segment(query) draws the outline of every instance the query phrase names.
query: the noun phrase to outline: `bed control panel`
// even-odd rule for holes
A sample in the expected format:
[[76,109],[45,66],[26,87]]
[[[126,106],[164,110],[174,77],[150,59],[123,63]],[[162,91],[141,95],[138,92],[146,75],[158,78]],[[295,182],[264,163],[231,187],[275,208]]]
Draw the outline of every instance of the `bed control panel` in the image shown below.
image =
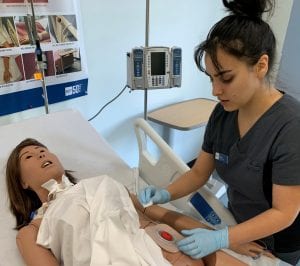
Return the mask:
[[221,223],[221,219],[208,203],[200,194],[201,193],[197,192],[190,198],[190,203],[199,213],[208,223],[214,226],[220,225]]

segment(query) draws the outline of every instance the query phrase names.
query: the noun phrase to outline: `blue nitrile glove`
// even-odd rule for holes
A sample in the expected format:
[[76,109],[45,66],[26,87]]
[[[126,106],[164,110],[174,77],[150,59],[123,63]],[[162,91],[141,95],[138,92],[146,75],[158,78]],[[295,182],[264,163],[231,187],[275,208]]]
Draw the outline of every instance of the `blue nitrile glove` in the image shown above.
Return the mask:
[[220,249],[229,247],[228,228],[226,228],[219,230],[211,230],[196,228],[198,229],[186,230],[182,230],[181,233],[187,237],[177,242],[178,249],[184,253],[190,256],[194,259],[199,259]]
[[151,185],[152,186],[149,186],[140,191],[138,196],[139,200],[143,205],[147,204],[152,201],[153,204],[161,204],[169,202],[171,197],[169,192],[165,189],[157,188],[156,187]]

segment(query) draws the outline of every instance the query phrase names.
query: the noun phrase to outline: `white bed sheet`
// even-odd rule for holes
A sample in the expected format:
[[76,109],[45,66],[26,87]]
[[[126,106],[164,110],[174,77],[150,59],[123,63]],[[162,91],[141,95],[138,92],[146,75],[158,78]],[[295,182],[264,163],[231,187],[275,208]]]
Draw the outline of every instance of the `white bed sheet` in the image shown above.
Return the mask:
[[15,239],[16,231],[12,229],[15,225],[14,217],[9,213],[5,180],[5,164],[8,156],[11,151],[19,142],[28,137],[36,138],[47,146],[51,150],[58,155],[65,168],[75,171],[74,175],[79,178],[84,178],[91,177],[103,174],[107,174],[125,185],[130,189],[133,188],[133,180],[134,172],[112,149],[109,145],[77,111],[72,110],[53,113],[35,118],[25,120],[21,122],[7,125],[0,127],[0,171],[1,175],[0,180],[0,193],[1,197],[0,204],[0,266],[18,266],[24,265],[16,247]]

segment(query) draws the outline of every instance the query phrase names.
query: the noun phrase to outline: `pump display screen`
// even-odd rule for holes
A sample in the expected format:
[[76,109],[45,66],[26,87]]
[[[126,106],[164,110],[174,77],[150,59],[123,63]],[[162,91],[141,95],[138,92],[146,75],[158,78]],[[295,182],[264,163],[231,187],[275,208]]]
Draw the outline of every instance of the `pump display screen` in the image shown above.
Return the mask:
[[166,74],[165,67],[165,52],[152,52],[151,55],[151,74],[152,76],[157,75],[164,75]]

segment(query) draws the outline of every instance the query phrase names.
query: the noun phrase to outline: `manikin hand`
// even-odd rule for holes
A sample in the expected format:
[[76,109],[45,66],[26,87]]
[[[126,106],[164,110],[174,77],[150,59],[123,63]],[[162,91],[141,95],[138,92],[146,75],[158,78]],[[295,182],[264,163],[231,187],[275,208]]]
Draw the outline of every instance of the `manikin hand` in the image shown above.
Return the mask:
[[165,189],[156,188],[155,186],[149,186],[144,189],[140,191],[138,197],[140,202],[144,205],[150,203],[148,202],[152,202],[154,204],[161,204],[169,202],[171,197],[169,192]]
[[263,246],[260,245],[255,242],[251,242],[236,246],[230,246],[230,249],[237,253],[248,256],[253,257],[251,258],[256,259],[258,258],[262,255],[264,255],[271,258],[275,258],[275,256]]
[[199,259],[220,249],[229,247],[228,228],[226,228],[219,230],[212,230],[202,229],[198,228],[190,230],[182,230],[181,233],[187,237],[177,242],[178,249],[184,253],[190,256],[194,259]]

